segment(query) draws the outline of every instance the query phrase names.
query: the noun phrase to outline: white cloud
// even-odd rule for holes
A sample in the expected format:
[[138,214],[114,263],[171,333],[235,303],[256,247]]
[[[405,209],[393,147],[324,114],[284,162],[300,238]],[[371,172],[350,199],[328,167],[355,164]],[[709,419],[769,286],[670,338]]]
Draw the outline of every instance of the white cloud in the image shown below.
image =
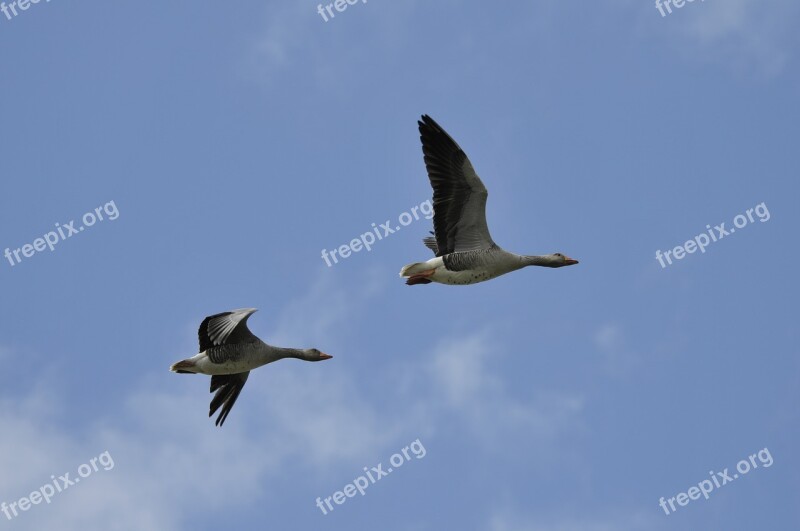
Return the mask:
[[307,24],[302,24],[307,6],[300,2],[291,2],[279,9],[273,4],[270,8],[269,22],[260,38],[255,44],[255,52],[270,66],[281,67],[289,63],[292,54],[299,45],[303,42],[303,38],[308,36],[306,32],[308,28]]
[[167,373],[159,382],[174,381],[169,391],[158,390],[152,383],[144,385],[128,397],[116,418],[103,420],[79,434],[58,426],[58,419],[67,416],[65,412],[50,409],[60,403],[57,397],[40,390],[17,402],[5,401],[0,419],[5,431],[0,443],[0,500],[15,501],[50,481],[50,476],[70,472],[74,479],[78,466],[108,449],[116,464],[112,470],[98,472],[54,498],[50,505],[35,506],[14,520],[16,529],[181,529],[180,516],[202,510],[234,509],[262,498],[267,488],[279,488],[278,478],[292,477],[286,471],[304,468],[321,475],[330,466],[353,463],[389,444],[394,432],[387,429],[345,374],[321,370],[324,365],[304,366],[287,362],[282,370],[260,375],[255,372],[226,425],[220,430],[200,414],[208,405],[207,384],[206,378],[194,385],[179,385],[178,377]]
[[595,333],[593,339],[595,346],[604,357],[605,368],[611,373],[617,375],[626,373],[636,366],[639,360],[631,351],[627,344],[625,335],[621,326],[613,323],[605,323],[598,328]]
[[691,17],[687,17],[686,33],[696,38],[707,51],[722,56],[728,61],[743,69],[749,69],[749,65],[753,64],[766,75],[778,74],[790,60],[789,50],[795,29],[792,21],[797,19],[800,4],[792,0],[735,0],[713,1],[709,0],[696,7]]
[[[414,388],[387,398],[407,401],[388,422],[386,409],[358,381],[347,365],[328,362],[310,364],[294,360],[281,361],[262,371],[254,371],[224,428],[218,429],[204,414],[210,398],[207,378],[159,371],[148,374],[128,396],[123,398],[118,412],[85,428],[75,428],[63,419],[71,418],[55,375],[47,376],[25,396],[0,399],[0,423],[4,427],[0,445],[0,501],[13,502],[50,481],[50,476],[76,471],[79,465],[108,450],[116,463],[112,471],[100,471],[55,497],[50,505],[36,505],[13,521],[15,529],[179,529],[185,524],[182,515],[250,507],[299,472],[336,483],[406,443],[409,430],[427,441],[426,428],[446,421],[464,424],[488,441],[516,429],[535,436],[550,437],[577,422],[581,409],[581,399],[537,393],[535,398],[515,399],[490,364],[495,355],[487,331],[483,331],[442,341],[430,355],[407,363],[419,380]],[[362,276],[360,295],[350,294],[323,275],[274,319],[276,332],[264,338],[278,344],[287,339],[312,341],[321,347],[336,342],[346,320],[364,310],[370,297],[383,286]]]
[[605,324],[598,329],[594,338],[596,346],[604,351],[609,351],[618,350],[622,345],[622,340],[620,328],[616,325],[612,324]]
[[793,23],[800,11],[800,4],[792,0],[710,0],[687,3],[680,9],[673,8],[672,13],[662,17],[652,3],[643,4],[630,0],[610,0],[614,4],[640,8],[640,27],[649,37],[654,27],[663,31],[675,50],[688,58],[699,59],[705,62],[720,62],[743,72],[756,72],[768,76],[778,74],[791,59],[795,29]]
[[[362,394],[352,376],[332,362],[312,364],[287,360],[253,373],[224,428],[217,428],[203,415],[211,397],[206,376],[177,375],[164,371],[149,374],[123,401],[115,417],[99,419],[94,425],[77,431],[61,421],[68,417],[57,381],[49,370],[26,396],[1,399],[0,422],[4,427],[0,445],[0,501],[13,502],[67,471],[74,477],[79,466],[108,449],[115,462],[114,470],[99,472],[56,496],[49,505],[36,505],[13,520],[15,529],[181,529],[181,515],[194,514],[199,506],[203,511],[244,507],[263,497],[266,488],[280,488],[279,478],[286,478],[299,469],[318,475],[329,474],[338,467],[351,465],[358,471],[364,457],[379,454],[386,447],[396,446],[397,423],[388,430],[377,409]],[[305,329],[310,339],[326,345],[342,322],[380,288],[375,282],[364,281],[370,288],[350,297],[320,276],[305,293],[276,318],[277,337],[301,340]]]
[[637,0],[606,0],[609,5],[637,12],[636,21],[637,30],[643,38],[651,39],[654,34],[661,34],[660,40],[674,52],[693,60],[699,60],[705,63],[717,63],[744,73],[757,73],[767,77],[779,74],[791,60],[796,41],[794,23],[800,13],[800,4],[794,0],[711,0],[688,2],[678,9],[672,6],[672,13],[662,17],[654,2],[641,2]]
[[465,337],[465,338],[439,345],[435,350],[432,360],[432,377],[438,385],[448,405],[456,409],[468,411],[483,395],[501,392],[500,384],[496,377],[488,372],[486,365],[486,359],[489,355],[487,336],[483,333]]
[[325,351],[331,342],[337,342],[341,335],[340,327],[357,318],[372,298],[381,293],[393,278],[388,278],[376,270],[362,271],[359,276],[358,290],[346,289],[336,284],[336,277],[325,273],[330,269],[320,266],[318,275],[305,294],[299,296],[282,309],[279,317],[269,319],[276,324],[266,341],[275,344],[301,346],[298,342],[309,343],[318,343],[315,346]]
[[663,528],[663,522],[657,520],[657,515],[647,515],[640,512],[616,517],[600,517],[593,519],[569,517],[561,518],[555,521],[551,518],[546,518],[538,515],[524,517],[511,511],[505,510],[496,513],[490,520],[488,527],[490,531],[623,531],[639,531],[645,529],[653,531]]
[[[406,0],[395,3],[381,2],[353,5],[326,22],[317,12],[317,5],[300,2],[274,3],[265,8],[265,22],[261,31],[251,39],[246,55],[246,76],[253,73],[263,84],[287,83],[284,70],[302,65],[302,73],[311,75],[329,91],[334,90],[349,91],[353,87],[341,81],[352,78],[359,70],[360,59],[370,58],[377,48],[399,52],[406,50],[414,34],[407,31],[419,6],[426,5],[418,0]],[[352,37],[354,32],[358,32],[365,45],[353,47]],[[349,31],[341,32],[346,26]]]
[[493,369],[493,364],[504,358],[503,347],[486,329],[462,337],[449,339],[439,344],[435,349],[428,369],[435,398],[429,402],[441,405],[440,415],[447,417],[455,413],[485,442],[491,443],[513,431],[524,430],[530,437],[549,439],[581,423],[579,419],[583,406],[582,397],[536,390],[531,398],[519,399],[512,397],[502,379]]

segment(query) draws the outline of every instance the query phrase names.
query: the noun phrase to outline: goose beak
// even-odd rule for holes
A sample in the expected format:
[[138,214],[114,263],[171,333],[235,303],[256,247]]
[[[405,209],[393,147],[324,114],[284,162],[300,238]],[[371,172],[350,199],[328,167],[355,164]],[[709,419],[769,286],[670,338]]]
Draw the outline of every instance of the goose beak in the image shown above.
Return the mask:
[[574,265],[579,263],[578,260],[573,259],[568,257],[565,257],[565,264],[568,265]]
[[324,360],[331,359],[333,356],[326,354],[321,352],[319,358],[320,356],[320,360]]

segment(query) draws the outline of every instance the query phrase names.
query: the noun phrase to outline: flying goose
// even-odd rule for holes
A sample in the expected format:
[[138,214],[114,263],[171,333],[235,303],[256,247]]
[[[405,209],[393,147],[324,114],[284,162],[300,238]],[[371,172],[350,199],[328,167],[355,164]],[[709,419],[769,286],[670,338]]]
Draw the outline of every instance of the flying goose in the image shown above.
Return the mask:
[[463,150],[430,116],[424,114],[418,122],[426,168],[433,191],[434,229],[433,236],[424,239],[423,243],[434,252],[436,257],[425,262],[409,264],[402,268],[399,276],[407,278],[407,285],[426,284],[433,282],[454,285],[473,284],[491,279],[527,266],[541,266],[555,268],[577,264],[579,262],[560,253],[536,256],[519,255],[505,251],[491,239],[485,216],[485,209],[488,193]]
[[314,349],[296,349],[276,347],[267,344],[251,333],[246,324],[247,320],[258,309],[251,308],[229,311],[206,317],[202,322],[199,329],[199,354],[173,364],[169,370],[178,373],[195,373],[211,375],[210,392],[216,392],[210,404],[209,418],[222,406],[221,411],[216,421],[216,426],[222,426],[247,380],[250,371],[263,365],[285,358],[295,358],[307,361],[322,361],[333,357]]

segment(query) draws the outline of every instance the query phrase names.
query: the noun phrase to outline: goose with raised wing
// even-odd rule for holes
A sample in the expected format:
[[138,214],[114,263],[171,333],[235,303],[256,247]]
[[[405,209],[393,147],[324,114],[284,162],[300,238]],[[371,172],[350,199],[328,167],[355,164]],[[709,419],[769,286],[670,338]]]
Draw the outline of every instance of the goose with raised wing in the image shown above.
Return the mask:
[[436,256],[428,261],[409,264],[402,268],[400,276],[406,278],[407,285],[426,284],[433,282],[452,285],[462,285],[479,283],[528,266],[538,266],[556,268],[577,264],[577,260],[568,257],[561,253],[542,255],[518,255],[504,250],[494,242],[490,235],[485,216],[485,210],[488,193],[464,151],[430,116],[423,115],[418,123],[427,173],[433,190],[434,224],[433,236],[425,238],[423,242]]
[[199,326],[199,354],[173,364],[169,370],[178,373],[191,373],[211,375],[210,392],[216,392],[210,403],[209,418],[221,407],[220,413],[216,420],[216,426],[222,426],[247,380],[251,370],[286,357],[315,362],[333,358],[317,349],[298,349],[277,347],[267,344],[250,332],[247,326],[247,320],[257,309],[249,308],[225,312],[206,317]]

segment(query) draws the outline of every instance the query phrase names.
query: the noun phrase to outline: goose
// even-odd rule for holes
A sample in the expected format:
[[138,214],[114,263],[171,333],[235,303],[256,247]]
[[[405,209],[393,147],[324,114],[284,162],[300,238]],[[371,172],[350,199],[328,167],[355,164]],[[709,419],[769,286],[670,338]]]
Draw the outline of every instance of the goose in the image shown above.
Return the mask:
[[426,168],[433,191],[434,229],[433,236],[423,238],[423,242],[436,256],[428,261],[409,264],[401,269],[400,276],[406,278],[406,285],[427,284],[433,282],[451,285],[467,285],[486,281],[527,266],[538,266],[556,268],[577,264],[579,262],[561,253],[534,256],[518,255],[504,250],[494,242],[490,235],[485,215],[488,192],[465,153],[446,131],[428,115],[423,115],[418,123]]
[[317,349],[297,349],[276,347],[267,344],[251,333],[247,326],[247,319],[258,309],[248,308],[220,313],[206,317],[199,327],[199,353],[193,357],[176,362],[169,369],[174,372],[211,375],[210,393],[217,391],[210,402],[209,418],[221,407],[220,413],[216,420],[216,426],[222,426],[247,380],[251,370],[275,361],[286,358],[294,358],[315,362],[333,358]]

